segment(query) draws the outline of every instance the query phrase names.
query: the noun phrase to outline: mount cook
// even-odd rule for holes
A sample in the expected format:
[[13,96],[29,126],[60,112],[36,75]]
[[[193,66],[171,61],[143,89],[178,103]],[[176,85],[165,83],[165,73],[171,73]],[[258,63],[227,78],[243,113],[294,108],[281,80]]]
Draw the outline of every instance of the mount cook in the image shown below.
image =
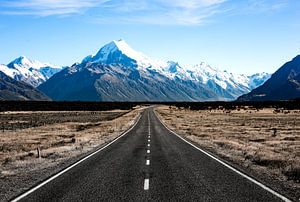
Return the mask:
[[239,96],[248,92],[264,83],[271,75],[266,73],[257,74],[250,76],[230,73],[213,68],[205,63],[201,63],[195,66],[191,66],[183,67],[176,62],[171,61],[165,62],[151,59],[145,55],[134,50],[123,40],[117,40],[109,43],[102,47],[94,56],[90,55],[84,58],[81,63],[77,63],[60,71],[38,86],[38,89],[52,99],[62,101],[75,101],[79,100],[86,101],[202,101],[225,100],[234,100]]

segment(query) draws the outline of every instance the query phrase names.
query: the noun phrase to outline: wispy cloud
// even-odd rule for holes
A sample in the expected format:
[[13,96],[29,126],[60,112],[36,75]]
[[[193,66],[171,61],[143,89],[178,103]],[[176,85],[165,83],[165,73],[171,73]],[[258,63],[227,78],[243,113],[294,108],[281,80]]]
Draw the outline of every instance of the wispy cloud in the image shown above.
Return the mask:
[[288,5],[289,1],[290,0],[248,0],[248,3],[246,7],[245,8],[250,12],[254,13],[258,13],[273,12],[278,11],[282,9]]
[[14,15],[28,15],[39,16],[62,15],[67,15],[78,14],[89,8],[91,8],[105,2],[105,0],[101,1],[97,0],[3,0],[0,6],[0,10],[1,14]]
[[[105,4],[105,12],[100,13],[94,21],[101,22],[143,23],[151,24],[172,25],[200,25],[205,23],[211,17],[225,10],[220,8],[222,4],[228,0],[191,0],[187,1],[177,0],[135,0],[119,1],[111,0]],[[107,17],[106,13],[110,13],[111,17]]]
[[217,15],[228,13],[235,14],[247,12],[262,12],[278,10],[284,7],[289,0],[247,0],[238,2],[234,0],[2,0],[0,6],[0,14],[13,15],[51,16],[53,15],[60,16],[70,16],[78,14],[87,14],[88,20],[93,22],[102,23],[134,23],[172,25],[202,25],[208,23]]

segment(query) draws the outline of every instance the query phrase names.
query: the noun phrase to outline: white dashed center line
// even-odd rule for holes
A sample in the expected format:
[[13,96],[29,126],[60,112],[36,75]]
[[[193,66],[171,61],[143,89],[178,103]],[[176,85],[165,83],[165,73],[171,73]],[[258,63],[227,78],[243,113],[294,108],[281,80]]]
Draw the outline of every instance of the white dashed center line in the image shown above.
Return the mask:
[[144,184],[144,190],[149,190],[149,179],[145,179]]
[[[150,154],[150,138],[151,134],[150,127],[150,117],[148,112],[148,135],[147,154]],[[149,190],[149,175],[147,172],[146,175],[144,182],[144,190]],[[150,165],[150,161],[148,158],[146,161],[146,166],[149,166]]]

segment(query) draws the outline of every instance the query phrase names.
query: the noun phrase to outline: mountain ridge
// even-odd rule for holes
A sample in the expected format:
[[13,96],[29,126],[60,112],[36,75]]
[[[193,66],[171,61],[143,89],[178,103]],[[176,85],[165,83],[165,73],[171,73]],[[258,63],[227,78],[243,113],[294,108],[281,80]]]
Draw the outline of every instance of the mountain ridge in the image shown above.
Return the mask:
[[51,63],[43,63],[36,60],[33,60],[29,59],[25,56],[21,56],[8,63],[10,64],[4,65],[0,65],[0,71],[4,72],[5,74],[18,81],[22,81],[27,83],[35,87],[36,87],[47,80],[48,79],[53,75],[58,72],[62,69],[62,67],[50,64]]
[[[266,80],[269,74],[256,74],[255,77],[263,77],[257,83],[252,82],[252,76],[239,75],[216,69],[204,63],[191,67],[183,67],[176,62],[171,61],[165,62],[152,59],[145,55],[132,49],[124,40],[117,40],[109,43],[100,48],[98,52],[94,55],[90,55],[84,58],[81,63],[76,63],[64,71],[58,73],[44,83],[39,86],[39,89],[52,98],[61,100],[66,99],[76,100],[76,90],[71,89],[70,81],[80,83],[84,86],[88,83],[83,83],[80,79],[72,80],[80,76],[89,81],[89,91],[98,94],[92,100],[104,98],[105,101],[121,99],[121,101],[160,101],[156,99],[164,101],[179,101],[228,100],[234,100],[237,96],[250,91],[250,83],[255,86]],[[108,96],[109,92],[106,91],[103,86],[113,89],[120,94],[111,92],[115,96]],[[63,96],[57,95],[61,88],[64,88],[67,95]],[[142,92],[141,85],[148,90],[149,96]],[[177,94],[171,88],[172,86],[180,89]],[[58,81],[58,78],[70,82],[64,82]],[[78,95],[77,99],[86,99]],[[153,86],[153,90],[149,86],[149,82]],[[92,79],[85,77],[90,74]],[[127,91],[122,87],[128,86]],[[160,83],[160,87],[153,84]],[[107,78],[111,78],[110,84]],[[196,93],[195,89],[200,91]],[[76,88],[81,88],[81,85]],[[136,87],[133,90],[132,86]],[[55,91],[51,88],[57,89]]]
[[269,80],[268,80],[262,85],[254,89],[249,93],[241,96],[237,99],[240,101],[255,101],[278,100],[284,100],[295,99],[300,98],[300,55],[298,55],[290,61],[286,63],[282,66],[273,74]]
[[265,82],[271,75],[267,73],[258,73],[248,76],[241,74],[236,74],[214,68],[203,62],[193,66],[181,66],[178,62],[170,61],[166,62],[152,59],[142,53],[136,51],[132,48],[123,40],[116,40],[118,41],[113,41],[105,45],[93,56],[91,55],[86,57],[83,61],[84,62],[98,63],[99,62],[107,64],[118,64],[120,63],[126,66],[139,69],[152,69],[162,74],[171,79],[178,78],[182,80],[197,82],[213,87],[212,90],[217,93],[220,92],[228,91],[227,95],[223,94],[227,100],[233,100],[239,96],[250,91]]
[[49,101],[50,99],[45,95],[36,89],[32,86],[24,82],[20,81],[18,81],[8,76],[0,70],[0,100],[38,100]]

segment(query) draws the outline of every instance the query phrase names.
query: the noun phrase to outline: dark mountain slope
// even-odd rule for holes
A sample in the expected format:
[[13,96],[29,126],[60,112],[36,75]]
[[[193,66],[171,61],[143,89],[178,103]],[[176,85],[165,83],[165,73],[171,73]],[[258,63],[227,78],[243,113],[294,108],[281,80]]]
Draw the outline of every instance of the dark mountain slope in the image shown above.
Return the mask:
[[26,82],[17,81],[0,71],[0,100],[50,100],[49,98],[30,85],[25,83]]
[[185,101],[208,100],[216,99],[217,95],[203,86],[190,82],[180,80],[176,81],[170,79],[156,72],[149,69],[145,71],[140,70],[140,71],[135,68],[118,65],[107,65],[99,63],[83,63],[65,69],[55,75],[46,82],[41,85],[37,88],[43,92],[54,100],[65,100],[72,101],[76,100],[95,101]]
[[277,100],[286,100],[298,98],[300,97],[300,91],[299,87],[300,79],[300,54],[291,61],[286,63],[273,74],[270,79],[266,81],[263,85],[253,90],[249,93],[242,96],[238,98],[238,101],[254,101]]

